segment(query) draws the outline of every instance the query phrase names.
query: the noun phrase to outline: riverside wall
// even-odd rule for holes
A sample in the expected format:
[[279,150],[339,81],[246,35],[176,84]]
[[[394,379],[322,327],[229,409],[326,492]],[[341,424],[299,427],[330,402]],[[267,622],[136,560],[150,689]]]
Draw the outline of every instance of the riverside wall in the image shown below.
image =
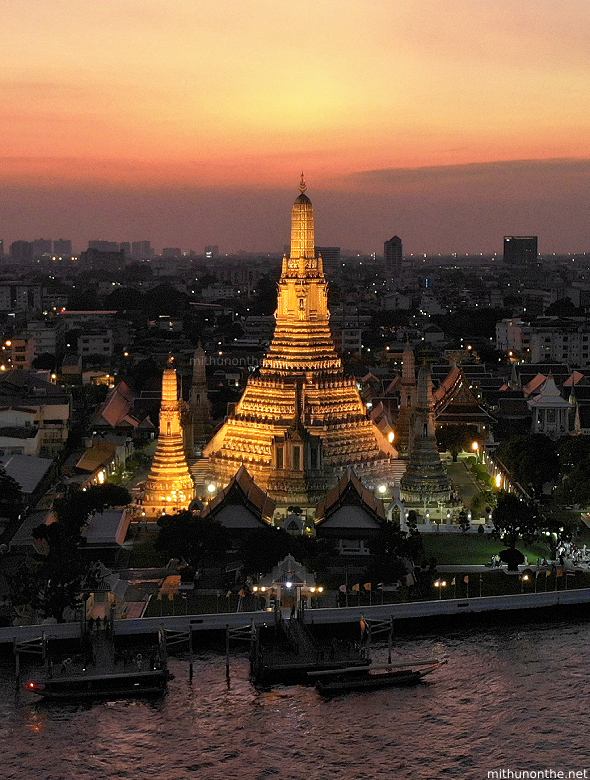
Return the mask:
[[[480,615],[484,613],[527,611],[554,609],[559,614],[559,607],[567,608],[590,604],[590,589],[574,589],[547,592],[499,596],[477,597],[466,599],[445,599],[395,604],[307,610],[305,617],[306,624],[320,626],[355,624],[363,618],[374,620],[389,620],[418,621],[430,618],[442,619],[468,615]],[[211,632],[247,626],[252,623],[256,626],[272,625],[274,615],[270,612],[219,613],[196,615],[185,615],[115,620],[115,634],[120,637],[147,636],[156,634],[160,628],[175,631]],[[81,628],[78,623],[50,624],[0,628],[0,645],[10,645],[40,638],[43,633],[48,640],[75,640],[80,638]]]

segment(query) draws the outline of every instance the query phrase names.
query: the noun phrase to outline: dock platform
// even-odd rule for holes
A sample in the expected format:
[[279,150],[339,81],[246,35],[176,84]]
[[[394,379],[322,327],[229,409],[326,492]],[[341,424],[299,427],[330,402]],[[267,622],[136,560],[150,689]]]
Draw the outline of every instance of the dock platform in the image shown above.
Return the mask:
[[275,627],[262,630],[258,629],[251,659],[251,672],[254,683],[261,686],[279,683],[298,683],[311,684],[314,672],[352,668],[367,669],[371,663],[368,654],[359,643],[345,643],[335,639],[328,645],[318,643],[305,623],[303,613],[285,620],[279,611],[275,611]]

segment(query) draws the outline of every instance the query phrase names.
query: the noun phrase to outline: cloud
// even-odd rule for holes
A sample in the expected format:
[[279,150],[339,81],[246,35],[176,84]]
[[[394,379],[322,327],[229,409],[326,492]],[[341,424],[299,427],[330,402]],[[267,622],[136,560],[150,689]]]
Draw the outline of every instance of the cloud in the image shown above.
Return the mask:
[[535,187],[535,191],[528,193],[533,197],[539,194],[538,186],[555,194],[556,183],[569,189],[587,185],[590,180],[590,159],[554,158],[556,159],[526,159],[433,166],[378,169],[351,173],[346,179],[349,183],[364,190],[376,188],[380,190],[411,189],[420,188],[425,191],[448,187],[467,186],[471,188],[506,186],[522,191],[531,186]]

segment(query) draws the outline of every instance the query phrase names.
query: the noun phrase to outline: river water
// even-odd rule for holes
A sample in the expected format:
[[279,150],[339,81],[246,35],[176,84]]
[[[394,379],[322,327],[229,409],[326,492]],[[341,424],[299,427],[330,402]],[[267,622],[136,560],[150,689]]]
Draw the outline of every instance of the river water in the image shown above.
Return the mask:
[[[537,772],[546,771],[584,771],[590,779],[589,680],[590,624],[584,622],[456,631],[440,636],[403,637],[394,645],[399,658],[426,657],[448,658],[448,664],[434,673],[428,682],[412,688],[358,693],[323,701],[313,687],[280,687],[261,693],[249,684],[247,656],[233,655],[230,688],[226,686],[224,658],[208,651],[197,658],[193,683],[188,682],[188,662],[172,658],[170,668],[175,675],[167,695],[157,702],[119,701],[88,705],[43,704],[26,691],[15,697],[11,663],[3,661],[0,695],[0,780],[152,780],[233,780],[341,780],[487,778],[489,771]],[[374,662],[385,660],[386,648],[374,648]]]

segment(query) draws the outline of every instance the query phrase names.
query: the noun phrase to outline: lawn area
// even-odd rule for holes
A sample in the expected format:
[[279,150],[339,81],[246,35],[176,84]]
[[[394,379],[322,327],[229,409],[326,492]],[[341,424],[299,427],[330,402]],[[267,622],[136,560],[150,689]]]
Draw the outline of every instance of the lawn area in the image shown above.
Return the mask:
[[[502,542],[487,535],[450,533],[431,533],[422,535],[426,558],[435,557],[438,564],[486,564],[490,562],[491,556],[497,554],[506,547]],[[538,557],[549,557],[549,548],[541,542],[530,545],[518,544],[517,548],[528,558],[529,563],[534,564]]]
[[132,568],[149,568],[158,567],[166,564],[166,560],[164,555],[156,551],[154,545],[160,531],[147,531],[141,530],[134,540],[127,567]]

